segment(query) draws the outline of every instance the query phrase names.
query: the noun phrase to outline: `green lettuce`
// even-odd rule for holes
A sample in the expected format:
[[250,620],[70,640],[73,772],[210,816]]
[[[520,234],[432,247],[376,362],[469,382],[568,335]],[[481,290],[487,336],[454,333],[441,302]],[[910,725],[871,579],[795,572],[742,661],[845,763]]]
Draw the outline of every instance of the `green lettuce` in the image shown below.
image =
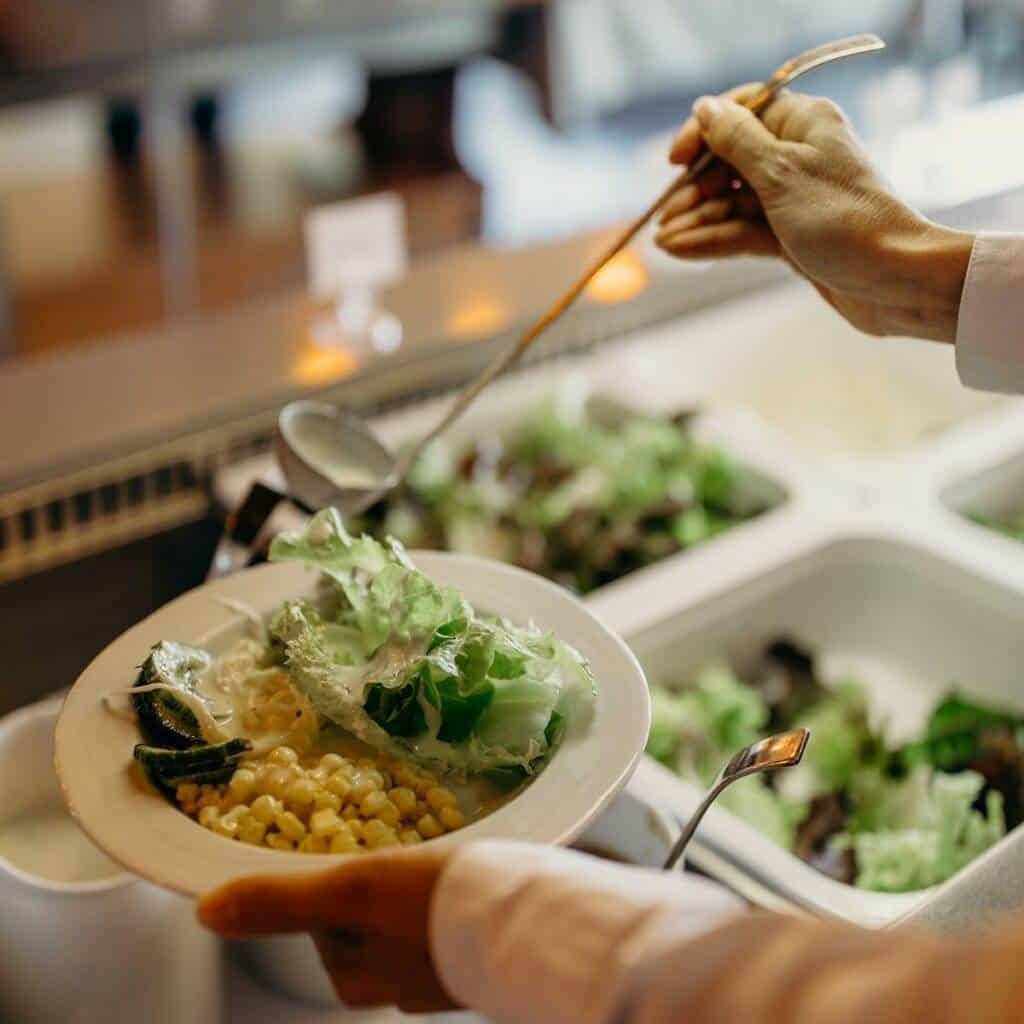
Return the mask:
[[[676,692],[660,686],[652,688],[652,724],[646,748],[649,754],[682,776],[709,786],[725,762],[737,751],[762,736],[769,714],[766,704],[755,690],[741,682],[726,666],[714,665],[701,672],[690,687]],[[718,803],[789,850],[795,845],[796,827],[806,814],[806,805],[776,793],[762,775],[736,782],[722,793]]]
[[860,778],[852,794],[856,809],[846,832],[832,841],[840,848],[852,848],[855,853],[858,872],[855,884],[862,888],[888,892],[914,891],[945,881],[1002,838],[1006,831],[1002,795],[993,789],[986,792],[984,813],[973,807],[986,783],[978,772],[941,773],[921,766],[903,780],[891,780],[870,772]]
[[319,512],[304,531],[280,536],[271,545],[270,559],[297,561],[323,573],[334,591],[320,606],[297,600],[286,602],[271,621],[271,636],[281,647],[292,679],[321,715],[376,748],[469,773],[512,768],[528,773],[538,770],[558,743],[562,723],[590,714],[595,686],[588,665],[576,651],[540,630],[482,617],[451,587],[439,587],[414,567],[399,542],[349,536],[336,509]]

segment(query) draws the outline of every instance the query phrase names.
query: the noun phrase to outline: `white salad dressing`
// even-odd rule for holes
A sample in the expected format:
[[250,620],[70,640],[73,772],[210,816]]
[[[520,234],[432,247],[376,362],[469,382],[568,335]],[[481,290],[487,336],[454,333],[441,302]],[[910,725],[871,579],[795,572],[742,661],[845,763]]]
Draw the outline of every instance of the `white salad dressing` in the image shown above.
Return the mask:
[[318,417],[300,417],[294,423],[288,439],[293,449],[303,460],[341,488],[358,488],[373,487],[381,482],[381,474],[356,454],[340,446],[331,423]]
[[20,870],[48,881],[75,883],[94,881],[119,874],[121,869],[89,841],[62,805],[53,803],[0,823],[0,855]]

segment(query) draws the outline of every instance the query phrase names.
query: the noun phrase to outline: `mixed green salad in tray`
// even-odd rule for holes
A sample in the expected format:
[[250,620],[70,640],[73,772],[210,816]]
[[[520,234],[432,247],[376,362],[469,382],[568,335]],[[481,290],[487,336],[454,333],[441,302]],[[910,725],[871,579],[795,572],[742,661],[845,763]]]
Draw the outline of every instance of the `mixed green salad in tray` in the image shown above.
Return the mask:
[[412,564],[400,543],[349,535],[335,509],[318,513],[304,531],[275,538],[270,558],[303,564],[321,573],[317,599],[287,599],[266,624],[252,614],[252,632],[219,655],[171,638],[156,645],[145,659],[130,698],[144,739],[134,753],[149,781],[201,824],[226,837],[278,849],[316,853],[345,852],[416,843],[453,830],[482,814],[544,767],[571,721],[584,721],[594,707],[594,681],[587,663],[571,646],[529,624],[514,624],[480,613],[454,588],[438,586]]
[[640,415],[616,409],[614,415],[601,416],[594,403],[561,393],[536,408],[512,431],[485,433],[466,448],[437,442],[418,462],[406,487],[380,502],[351,528],[378,536],[393,535],[409,547],[440,549],[491,557],[527,568],[584,594],[673,553],[698,544],[767,510],[770,503],[754,495],[750,473],[718,448],[696,442],[689,429],[690,414],[670,418]]
[[743,780],[724,791],[719,803],[825,874],[864,889],[888,892],[915,891],[947,880],[1024,819],[1024,715],[978,702],[952,690],[936,704],[919,734],[912,742],[890,743],[883,727],[871,725],[864,687],[852,679],[825,686],[813,657],[786,639],[766,646],[756,669],[740,678],[728,665],[713,665],[679,685],[653,687],[653,717],[647,752],[678,774],[707,784],[735,751],[764,735],[802,725],[812,732],[803,763],[782,773]]
[[1019,542],[1024,542],[1024,509],[1018,509],[1012,512],[1008,512],[998,515],[992,515],[976,513],[967,516],[971,521],[979,525],[1002,534],[1007,537]]

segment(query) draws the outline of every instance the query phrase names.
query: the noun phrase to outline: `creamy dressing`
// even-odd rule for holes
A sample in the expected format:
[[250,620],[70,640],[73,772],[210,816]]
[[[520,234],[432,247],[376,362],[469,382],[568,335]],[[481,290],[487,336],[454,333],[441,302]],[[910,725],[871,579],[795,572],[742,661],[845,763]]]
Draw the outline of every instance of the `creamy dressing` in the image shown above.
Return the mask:
[[0,824],[0,855],[21,870],[49,881],[72,883],[94,881],[118,875],[122,870],[88,840],[62,805],[54,804],[32,811]]
[[301,427],[296,423],[289,440],[294,450],[302,459],[321,473],[337,486],[343,488],[371,488],[381,483],[382,476],[356,454],[340,446],[332,424],[323,422],[318,418],[311,420],[301,420]]

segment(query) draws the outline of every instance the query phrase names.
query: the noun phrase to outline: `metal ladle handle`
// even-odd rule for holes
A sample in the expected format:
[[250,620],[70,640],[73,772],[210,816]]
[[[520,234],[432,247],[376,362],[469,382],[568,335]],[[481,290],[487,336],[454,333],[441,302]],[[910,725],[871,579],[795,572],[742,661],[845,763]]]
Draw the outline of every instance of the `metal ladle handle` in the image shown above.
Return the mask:
[[[705,150],[689,167],[676,178],[640,216],[627,227],[570,288],[520,338],[510,350],[492,363],[464,390],[438,424],[398,459],[393,477],[396,482],[403,480],[424,449],[467,409],[484,389],[518,360],[546,330],[549,326],[571,307],[595,277],[627,246],[678,190],[704,173],[716,158],[710,150]],[[863,34],[830,42],[806,51],[780,65],[746,104],[755,114],[760,114],[780,90],[804,74],[839,59],[882,49],[886,45],[877,35]]]
[[803,728],[794,730],[763,739],[739,751],[721,770],[704,798],[683,828],[663,866],[663,870],[672,870],[680,859],[706,813],[720,793],[735,781],[757,773],[795,766],[802,760],[810,735],[809,731]]

